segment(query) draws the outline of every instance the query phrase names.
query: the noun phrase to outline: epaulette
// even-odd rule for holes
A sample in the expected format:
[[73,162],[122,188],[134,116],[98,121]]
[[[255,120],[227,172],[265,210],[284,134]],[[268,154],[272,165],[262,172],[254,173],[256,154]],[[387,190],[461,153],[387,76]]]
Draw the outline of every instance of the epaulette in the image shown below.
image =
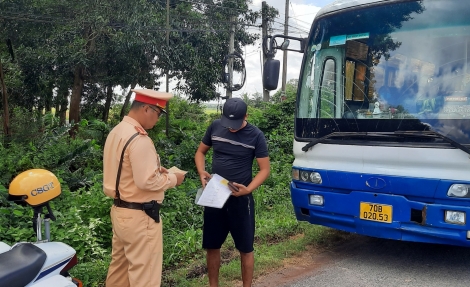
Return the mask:
[[135,128],[140,135],[148,135],[148,134],[143,128],[139,126],[135,126]]

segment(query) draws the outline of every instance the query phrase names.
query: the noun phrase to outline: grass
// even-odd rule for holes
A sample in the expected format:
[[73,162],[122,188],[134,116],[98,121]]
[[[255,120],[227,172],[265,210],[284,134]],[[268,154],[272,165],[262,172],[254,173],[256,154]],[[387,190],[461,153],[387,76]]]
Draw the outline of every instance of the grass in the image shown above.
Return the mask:
[[[348,237],[348,234],[321,226],[312,225],[305,222],[300,222],[299,225],[303,232],[279,242],[273,244],[263,243],[255,245],[255,279],[270,273],[284,266],[284,262],[288,259],[299,256],[310,247],[321,250],[325,250]],[[203,286],[208,286],[208,282],[205,259],[200,259],[187,264],[176,270],[164,272],[164,286],[198,287]],[[219,280],[220,286],[233,287],[241,285],[241,275],[240,262],[238,252],[234,250],[231,238],[229,238],[222,248],[222,264],[220,269]]]
[[[255,279],[270,273],[284,266],[285,262],[293,262],[288,259],[296,258],[308,250],[317,249],[322,250],[327,249],[348,237],[347,233],[337,231],[325,227],[313,225],[306,222],[297,222],[289,200],[284,203],[269,208],[257,206],[255,244]],[[188,262],[182,262],[177,266],[169,268],[165,266],[163,271],[162,286],[186,286],[191,287],[208,286],[208,282],[205,258],[205,251],[200,247]],[[220,286],[234,287],[241,285],[241,275],[239,254],[230,235],[221,250],[222,263],[219,276]],[[106,276],[109,261],[101,261],[97,262],[80,264],[72,269],[72,274],[84,282],[84,286],[95,287],[103,287]],[[197,245],[202,245],[199,241]]]
[[204,110],[205,114],[213,114],[220,113],[220,109],[218,112],[217,108],[205,108]]
[[[269,219],[264,218],[259,219],[255,247],[255,279],[268,274],[284,266],[284,262],[289,259],[298,257],[303,253],[313,248],[319,250],[325,250],[350,237],[347,233],[320,226],[310,224],[306,222],[297,222],[290,212],[285,209],[280,213],[272,213]],[[164,270],[162,286],[195,287],[208,286],[208,282],[204,250],[200,249],[190,262],[186,262],[175,268]],[[230,235],[221,250],[222,263],[219,276],[220,286],[233,287],[241,285],[241,275],[239,255]],[[99,261],[79,264],[71,270],[72,275],[80,279],[88,287],[103,287],[110,261]],[[288,229],[279,230],[272,222],[278,221],[280,217],[284,217]],[[279,232],[277,236],[266,236],[270,233]],[[274,231],[273,227],[278,230]]]
[[[259,215],[257,219],[257,227],[255,243],[255,279],[283,267],[285,260],[299,256],[309,248],[326,249],[347,237],[347,233],[340,232],[329,228],[310,224],[306,222],[297,222],[290,209],[278,207],[280,209],[275,208],[272,212]],[[205,252],[202,249],[197,255],[198,259],[186,263],[173,270],[164,270],[162,286],[172,286],[193,287],[208,286],[208,282],[205,258]],[[219,279],[220,286],[225,286],[229,287],[240,286],[241,282],[241,274],[239,254],[235,247],[230,235],[221,250],[222,262],[220,270]]]
[[98,261],[83,263],[79,264],[73,268],[70,272],[72,276],[77,278],[83,282],[83,286],[92,287],[105,287],[105,281],[109,264],[109,261],[97,260]]

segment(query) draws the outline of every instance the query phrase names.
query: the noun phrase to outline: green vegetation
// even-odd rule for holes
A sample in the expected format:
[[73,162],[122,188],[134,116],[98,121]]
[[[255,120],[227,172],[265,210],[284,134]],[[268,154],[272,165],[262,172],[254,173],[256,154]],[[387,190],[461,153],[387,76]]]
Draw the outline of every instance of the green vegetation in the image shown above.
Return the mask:
[[[220,63],[228,53],[230,18],[236,18],[234,50],[241,54],[246,46],[256,42],[258,35],[247,30],[260,18],[261,12],[248,9],[247,1],[171,1],[169,11],[163,1],[70,1],[0,0],[0,63],[0,88],[3,131],[0,135],[0,240],[10,244],[20,241],[35,241],[35,236],[31,225],[32,209],[6,200],[9,183],[16,175],[31,168],[43,168],[51,171],[58,177],[62,187],[62,195],[51,203],[57,219],[51,226],[52,240],[65,242],[76,249],[80,264],[71,271],[88,286],[103,286],[110,258],[112,233],[109,212],[112,201],[104,196],[102,189],[102,150],[107,134],[120,120],[128,108],[131,95],[128,88],[142,87],[157,88],[164,74],[177,81],[176,90],[185,94],[189,101],[178,98],[171,99],[169,127],[163,121],[149,132],[165,167],[176,166],[189,171],[183,185],[167,192],[162,212],[164,227],[164,286],[200,285],[204,272],[204,254],[201,248],[202,207],[194,205],[195,192],[200,185],[193,161],[194,154],[208,124],[220,115],[216,105],[205,109],[201,103],[216,100],[216,86],[222,84],[221,74],[225,67]],[[257,209],[257,269],[270,264],[269,260],[297,249],[291,240],[283,247],[273,245],[308,231],[307,227],[297,222],[292,211],[289,193],[292,153],[295,82],[288,84],[288,98],[282,102],[279,92],[269,102],[263,102],[260,94],[243,96],[249,105],[249,121],[264,130],[268,142],[272,164],[272,175],[255,193]],[[239,268],[232,243],[228,242],[224,249],[225,257],[221,275],[231,281],[239,277]],[[271,7],[263,12],[271,23],[277,11]],[[119,96],[112,91],[119,85],[124,92]],[[165,28],[167,15],[171,19],[169,29]],[[242,68],[235,64],[235,72]],[[280,253],[276,248],[286,248]]]
[[[10,243],[35,240],[31,224],[32,212],[31,208],[14,204],[5,200],[9,183],[18,173],[31,168],[42,168],[50,170],[58,176],[62,186],[62,195],[51,203],[58,221],[52,223],[51,233],[54,241],[62,241],[76,248],[80,264],[73,269],[73,275],[83,280],[86,286],[101,286],[105,278],[110,257],[112,230],[108,211],[113,202],[102,193],[102,148],[107,134],[118,121],[119,107],[114,107],[110,113],[111,121],[107,123],[97,120],[81,120],[75,138],[69,136],[70,126],[60,125],[58,119],[50,114],[43,115],[15,109],[12,118],[12,136],[9,143],[0,145],[0,240]],[[164,120],[149,132],[161,157],[163,165],[168,167],[174,165],[189,171],[186,180],[180,187],[167,191],[162,210],[164,226],[164,278],[165,286],[181,286],[201,283],[205,275],[204,253],[201,249],[202,207],[194,204],[195,192],[200,185],[193,161],[194,154],[208,124],[220,115],[206,113],[200,104],[190,103],[178,97],[170,101],[170,121],[169,138],[164,133]],[[265,133],[270,151],[272,170],[271,177],[254,193],[257,212],[256,252],[258,268],[274,268],[269,259],[291,254],[300,248],[301,242],[291,241],[285,245],[273,245],[310,230],[310,225],[297,223],[290,202],[289,190],[292,156],[294,98],[293,94],[281,102],[277,94],[270,103],[256,103],[246,99],[249,105],[249,121],[262,129]],[[230,241],[224,247],[224,264],[221,275],[225,280],[234,280],[240,277],[238,255]],[[211,163],[209,157],[207,164],[209,172]],[[315,228],[313,232],[322,232]],[[283,248],[282,253],[276,248]]]
[[[192,100],[204,102],[216,99],[216,87],[223,83],[221,75],[226,67],[222,63],[229,50],[230,26],[234,22],[235,30],[234,52],[243,54],[244,47],[254,44],[260,35],[249,30],[261,17],[262,11],[251,10],[246,0],[212,1],[170,1],[168,9],[165,1],[104,0],[100,1],[90,0],[77,1],[73,0],[6,0],[0,2],[0,68],[4,76],[0,77],[0,94],[4,88],[9,96],[3,98],[10,109],[19,106],[24,108],[50,111],[54,107],[60,116],[61,123],[65,123],[65,112],[69,112],[70,122],[78,123],[83,118],[90,118],[90,114],[107,122],[110,108],[117,102],[125,103],[120,107],[127,107],[132,94],[129,90],[137,87],[158,88],[165,74],[176,82],[176,89]],[[269,7],[262,12],[271,24],[278,13],[276,9]],[[114,89],[121,86],[124,94],[118,95],[113,93]],[[241,65],[234,65],[235,72],[241,72]]]

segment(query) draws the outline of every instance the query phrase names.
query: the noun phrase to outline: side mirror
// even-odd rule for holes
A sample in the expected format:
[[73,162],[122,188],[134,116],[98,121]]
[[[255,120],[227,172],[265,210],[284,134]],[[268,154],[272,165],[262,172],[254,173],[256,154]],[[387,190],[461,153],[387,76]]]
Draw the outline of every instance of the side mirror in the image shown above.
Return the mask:
[[263,85],[265,89],[270,91],[273,90],[277,89],[279,77],[280,69],[280,62],[281,61],[270,58],[269,57],[264,64],[263,73]]
[[281,50],[287,50],[288,46],[289,47],[290,42],[287,38],[281,45]]

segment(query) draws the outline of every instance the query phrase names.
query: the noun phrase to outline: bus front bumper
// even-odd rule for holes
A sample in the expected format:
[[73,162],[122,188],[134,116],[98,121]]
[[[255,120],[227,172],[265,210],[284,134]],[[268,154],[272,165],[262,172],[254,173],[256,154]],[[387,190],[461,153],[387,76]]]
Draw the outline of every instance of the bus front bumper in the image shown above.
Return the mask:
[[[381,238],[410,241],[456,245],[461,246],[470,246],[469,234],[470,236],[470,225],[466,219],[464,224],[452,224],[445,221],[445,211],[458,211],[470,216],[470,206],[434,204],[411,200],[403,196],[397,195],[359,191],[352,191],[348,193],[341,193],[325,191],[317,191],[298,188],[291,182],[291,197],[297,219],[301,221],[307,221],[313,224],[321,225],[349,232]],[[361,218],[361,203],[380,206],[391,206],[390,218],[389,222]],[[311,205],[309,201],[309,195],[319,195],[323,197],[323,206]]]

